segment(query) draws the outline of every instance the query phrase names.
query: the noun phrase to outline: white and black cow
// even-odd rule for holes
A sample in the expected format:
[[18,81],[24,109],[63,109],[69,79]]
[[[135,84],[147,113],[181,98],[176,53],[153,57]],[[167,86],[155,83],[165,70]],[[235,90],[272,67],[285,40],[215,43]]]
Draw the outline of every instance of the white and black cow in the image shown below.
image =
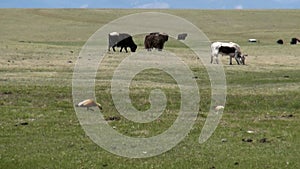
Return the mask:
[[123,48],[124,48],[127,54],[127,48],[128,46],[131,50],[131,52],[135,52],[137,48],[137,46],[134,42],[131,35],[130,35],[126,33],[111,32],[110,34],[109,32],[108,39],[109,42],[108,49],[109,52],[111,47],[115,53],[115,47],[121,47],[120,51],[121,53]]
[[238,65],[243,64],[244,66],[245,62],[245,56],[247,55],[242,55],[240,47],[238,44],[232,42],[226,43],[228,42],[215,42],[211,44],[211,62],[212,64],[215,57],[217,65],[218,63],[218,56],[219,54],[224,55],[228,55],[230,56],[230,60],[229,64],[232,65],[232,58],[236,58],[235,59]]

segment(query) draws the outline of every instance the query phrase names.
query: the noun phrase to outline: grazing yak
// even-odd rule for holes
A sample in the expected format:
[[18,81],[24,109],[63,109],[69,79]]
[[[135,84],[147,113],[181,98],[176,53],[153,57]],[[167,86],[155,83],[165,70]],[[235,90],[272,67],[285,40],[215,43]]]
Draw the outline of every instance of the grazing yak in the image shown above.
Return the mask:
[[281,44],[280,45],[284,44],[284,41],[282,39],[278,39],[280,40],[277,40],[277,44]]
[[241,47],[237,44],[232,42],[227,43],[221,42],[215,42],[211,44],[211,63],[213,63],[213,59],[216,58],[216,62],[218,65],[218,56],[219,54],[224,55],[228,55],[230,56],[230,60],[229,64],[232,65],[232,58],[236,58],[235,59],[238,65],[243,64],[244,66],[245,62],[245,56],[248,56],[246,55],[242,55],[240,48]]
[[300,40],[297,38],[292,38],[290,42],[291,45],[294,45],[298,43],[299,41],[300,43]]
[[153,32],[148,35],[146,35],[144,42],[145,50],[146,48],[149,52],[150,51],[154,48],[159,49],[157,50],[162,51],[165,42],[168,41],[168,35],[164,33]]
[[108,50],[109,52],[111,47],[115,53],[115,47],[121,47],[120,51],[121,53],[123,48],[124,48],[127,54],[127,47],[129,47],[131,51],[131,52],[135,52],[137,48],[137,46],[134,42],[131,35],[125,33],[111,32],[113,33],[109,33],[108,38],[109,43]]

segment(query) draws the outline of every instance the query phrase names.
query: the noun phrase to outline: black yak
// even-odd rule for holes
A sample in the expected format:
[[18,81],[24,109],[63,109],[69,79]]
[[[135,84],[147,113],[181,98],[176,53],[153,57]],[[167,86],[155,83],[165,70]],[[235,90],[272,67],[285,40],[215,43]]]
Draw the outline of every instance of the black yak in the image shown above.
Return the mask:
[[131,35],[130,35],[126,33],[121,33],[113,32],[108,34],[109,38],[108,37],[109,43],[108,50],[109,52],[111,47],[115,53],[115,47],[121,47],[120,51],[121,53],[123,48],[124,48],[127,54],[127,47],[129,47],[131,51],[131,52],[135,52],[137,48],[137,46],[134,42]]
[[155,32],[153,33],[148,34],[150,35],[146,35],[144,42],[145,50],[146,48],[149,52],[150,51],[154,48],[158,49],[160,51],[164,48],[164,44],[167,40],[168,42],[168,35],[164,33],[161,33]]

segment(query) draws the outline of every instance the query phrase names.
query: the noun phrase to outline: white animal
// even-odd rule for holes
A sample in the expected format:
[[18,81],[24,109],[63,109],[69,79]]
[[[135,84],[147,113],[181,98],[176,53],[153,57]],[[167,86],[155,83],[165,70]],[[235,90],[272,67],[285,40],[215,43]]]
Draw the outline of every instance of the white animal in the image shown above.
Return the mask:
[[100,103],[98,103],[95,101],[91,99],[87,99],[83,101],[82,101],[74,106],[79,107],[86,107],[88,111],[89,109],[90,111],[90,107],[99,107],[100,110],[102,110],[102,107]]
[[218,105],[220,106],[216,106],[215,109],[217,111],[224,109],[224,106]]

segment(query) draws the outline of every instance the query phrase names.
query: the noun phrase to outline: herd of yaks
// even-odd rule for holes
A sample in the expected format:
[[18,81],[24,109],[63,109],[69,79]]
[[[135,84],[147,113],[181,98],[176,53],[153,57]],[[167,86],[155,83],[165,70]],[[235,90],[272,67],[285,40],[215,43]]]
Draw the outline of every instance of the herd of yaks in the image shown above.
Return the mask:
[[[120,51],[121,53],[124,48],[127,53],[127,47],[129,47],[131,51],[131,52],[135,52],[137,48],[137,46],[134,42],[131,35],[130,35],[126,33],[111,32],[108,36],[109,45],[108,46],[108,51],[110,51],[111,47],[115,52],[115,47],[121,47]],[[168,41],[169,36],[165,33],[154,32],[145,36],[144,45],[146,50],[150,51],[154,48],[155,48],[161,51],[163,49],[164,45],[164,43]]]
[[[218,54],[224,55],[228,55],[230,59],[229,64],[232,65],[232,58],[234,58],[239,65],[245,65],[245,62],[247,54],[242,54],[240,46],[236,43],[230,42],[229,43],[225,42],[215,42],[211,44],[211,63],[219,63],[218,58]],[[137,46],[134,42],[132,36],[126,33],[111,32],[108,36],[109,45],[108,46],[108,50],[109,52],[112,47],[113,51],[116,51],[114,47],[121,47],[120,51],[121,53],[124,48],[126,52],[128,52],[127,48],[129,47],[131,51],[131,52],[135,52],[137,48]],[[169,36],[165,33],[156,32],[152,32],[145,36],[144,41],[144,46],[146,50],[150,51],[155,48],[156,49],[160,51],[164,48],[164,43],[168,41]],[[178,35],[178,40],[183,40],[187,37],[187,33],[183,33]],[[290,44],[297,44],[300,40],[297,38],[292,38]],[[247,41],[252,42],[260,42],[256,39],[250,39]],[[284,43],[282,39],[280,39],[276,42],[279,44],[283,44]]]
[[[214,63],[214,60],[218,65],[218,54],[230,56],[230,60],[229,64],[232,65],[232,58],[234,58],[239,65],[245,65],[245,61],[247,54],[242,54],[240,46],[236,43],[232,42],[213,42],[211,45],[211,63]],[[109,43],[108,48],[108,52],[112,48],[115,53],[115,47],[120,47],[120,53],[124,48],[127,53],[128,52],[127,47],[129,47],[131,52],[135,52],[138,46],[134,42],[132,36],[126,33],[121,33],[113,32],[108,34],[108,39]],[[164,33],[154,32],[145,36],[144,43],[144,47],[149,51],[155,48],[160,51],[164,48],[164,43],[168,41],[168,34]],[[88,110],[94,110],[90,107],[98,107],[102,111],[102,105],[91,99],[87,99],[82,101],[75,105],[77,107],[84,107]],[[178,35],[178,40],[183,40],[187,37],[187,33],[183,33]],[[290,44],[297,44],[300,40],[296,38],[292,38]],[[249,39],[248,42],[259,42],[258,40],[254,39]],[[279,44],[283,44],[283,40],[280,39],[276,42]]]
[[[296,38],[291,38],[290,44],[293,45],[294,45],[300,42],[300,39]],[[282,39],[278,39],[280,40],[277,40],[277,43],[281,45],[285,43],[284,42]]]
[[[211,63],[213,63],[213,58],[216,58],[216,63],[218,63],[218,54],[227,55],[231,56],[230,57],[230,64],[232,64],[232,57],[233,59],[234,57],[238,64],[245,64],[245,55],[242,55],[239,45],[235,43],[231,42],[227,43],[221,42],[215,42],[211,44],[211,51],[212,49],[211,58]],[[123,49],[127,52],[128,52],[127,47],[129,47],[131,51],[131,52],[135,52],[137,48],[137,46],[134,42],[132,36],[126,33],[122,33],[112,32],[113,33],[109,33],[109,39],[108,37],[109,43],[108,48],[109,52],[111,48],[115,51],[115,47],[121,47],[120,51],[121,53]],[[155,48],[156,49],[160,51],[164,48],[164,43],[168,41],[168,35],[165,33],[154,32],[145,36],[144,42],[145,50],[146,48],[149,52],[150,51]],[[91,99],[87,99],[82,101],[75,105],[77,107],[83,107],[88,109],[86,110],[92,110],[91,107],[98,107],[101,111],[103,106],[99,103]],[[183,33],[178,35],[178,40],[183,40],[187,37],[187,33]]]
[[[211,44],[211,63],[213,63],[214,59],[215,58],[217,65],[218,63],[218,56],[219,54],[224,55],[228,55],[230,56],[230,60],[229,64],[232,64],[232,58],[235,58],[237,64],[245,64],[245,56],[248,56],[243,54],[242,55],[240,46],[238,44],[231,42],[227,43],[221,42],[215,42]],[[126,33],[125,33],[112,32],[108,34],[108,51],[112,50],[111,49],[115,52],[115,47],[120,47],[120,53],[124,49],[126,53],[127,52],[128,52],[127,48],[130,48],[131,52],[135,52],[137,48],[137,46],[134,42],[132,36]],[[165,33],[156,32],[152,32],[145,36],[144,41],[144,46],[146,50],[151,51],[152,49],[156,49],[161,52],[164,47],[164,43],[168,41],[169,36]],[[179,34],[177,39],[180,40],[185,40],[187,36],[187,33],[182,33],[180,34]]]

